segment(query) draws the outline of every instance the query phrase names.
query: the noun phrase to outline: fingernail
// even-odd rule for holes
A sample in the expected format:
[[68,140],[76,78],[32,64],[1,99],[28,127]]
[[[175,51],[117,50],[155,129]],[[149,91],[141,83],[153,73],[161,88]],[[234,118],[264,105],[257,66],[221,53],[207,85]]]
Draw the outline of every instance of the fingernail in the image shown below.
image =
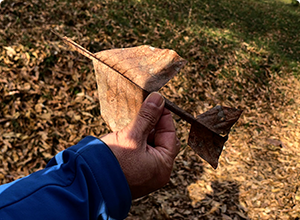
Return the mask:
[[160,93],[156,92],[154,92],[150,94],[145,101],[146,102],[148,103],[152,103],[158,107],[159,107],[163,104],[164,100]]

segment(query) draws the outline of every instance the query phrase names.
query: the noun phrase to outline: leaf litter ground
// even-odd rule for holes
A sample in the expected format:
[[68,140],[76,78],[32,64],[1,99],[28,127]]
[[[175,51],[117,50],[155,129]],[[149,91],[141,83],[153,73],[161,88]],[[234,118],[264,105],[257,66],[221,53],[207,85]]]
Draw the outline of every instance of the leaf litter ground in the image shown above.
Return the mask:
[[189,3],[185,1],[100,1],[73,1],[2,1],[0,9],[0,92],[0,144],[0,183],[6,183],[43,168],[49,159],[58,152],[74,144],[87,135],[101,136],[109,131],[100,115],[99,102],[92,64],[89,60],[68,49],[50,30],[55,30],[63,35],[71,36],[81,45],[93,52],[109,49],[147,44],[161,48],[169,48],[176,51],[189,62],[182,72],[178,75],[161,90],[166,97],[195,116],[218,104],[239,108],[245,111],[232,132],[221,156],[219,168],[214,171],[187,147],[188,125],[174,116],[178,133],[182,143],[182,149],[176,160],[170,183],[162,189],[134,202],[128,219],[296,219],[300,218],[299,143],[300,104],[299,61],[299,26],[299,9],[279,2],[239,1],[197,1]]

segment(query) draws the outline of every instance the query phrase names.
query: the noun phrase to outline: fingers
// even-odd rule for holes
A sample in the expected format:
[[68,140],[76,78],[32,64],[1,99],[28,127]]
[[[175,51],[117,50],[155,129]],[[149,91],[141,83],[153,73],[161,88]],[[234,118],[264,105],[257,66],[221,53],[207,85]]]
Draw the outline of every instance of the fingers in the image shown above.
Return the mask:
[[163,113],[160,119],[155,128],[156,131],[155,136],[155,145],[157,150],[162,150],[167,153],[174,159],[177,155],[179,152],[181,144],[180,143],[176,135],[175,127],[174,124],[170,110],[164,109]]
[[180,149],[180,143],[177,137],[174,124],[171,113],[170,111],[164,108],[164,99],[158,92],[152,92],[146,99],[142,105],[137,117],[119,134],[123,137],[128,137],[126,138],[135,142],[137,148],[144,148],[148,143],[162,153],[167,154],[170,158],[174,159],[177,155]]
[[133,131],[135,135],[139,135],[140,136],[144,139],[148,139],[147,138],[149,134],[153,129],[159,120],[163,112],[164,106],[164,99],[159,93],[155,92],[153,92],[147,97],[141,107],[139,112],[137,116],[131,123],[128,128]]

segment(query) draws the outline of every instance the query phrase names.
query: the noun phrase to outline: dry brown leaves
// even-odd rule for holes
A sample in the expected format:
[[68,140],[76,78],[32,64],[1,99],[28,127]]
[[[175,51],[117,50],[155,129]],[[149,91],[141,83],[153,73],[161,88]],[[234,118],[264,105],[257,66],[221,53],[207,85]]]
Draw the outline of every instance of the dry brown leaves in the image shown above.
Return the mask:
[[[299,151],[300,135],[300,99],[294,95],[300,92],[300,82],[292,75],[281,77],[275,75],[269,78],[270,87],[265,89],[248,86],[247,88],[261,91],[261,99],[265,99],[266,93],[271,101],[265,102],[259,100],[251,107],[253,101],[246,96],[237,105],[245,111],[231,135],[221,156],[219,167],[216,171],[199,160],[190,149],[186,148],[177,158],[173,175],[170,184],[160,191],[135,203],[139,207],[143,210],[149,210],[145,213],[141,213],[133,207],[133,219],[136,219],[136,215],[143,216],[138,219],[150,219],[154,218],[163,219],[274,219],[295,219],[300,216],[299,177],[300,171],[299,167],[300,155]],[[205,91],[205,95],[212,97],[217,94],[232,97],[236,96],[233,92],[226,90],[226,94],[216,92],[209,87]],[[188,128],[180,122],[176,125],[183,128],[178,131],[182,139],[186,139]],[[226,101],[227,105],[235,105],[235,103]],[[182,78],[179,82],[173,82],[172,86],[182,82]],[[202,103],[203,110],[208,108]],[[182,98],[187,96],[182,92]],[[158,198],[154,202],[152,197]],[[236,78],[237,82],[243,79]],[[167,94],[171,91],[164,90]],[[152,203],[157,204],[154,208]]]
[[[97,136],[101,129],[99,126],[99,119],[95,120],[99,115],[99,106],[96,94],[94,91],[95,85],[93,74],[86,71],[79,73],[82,67],[73,65],[73,61],[66,59],[62,59],[55,65],[45,71],[45,63],[49,56],[50,51],[45,48],[35,51],[22,46],[19,45],[15,46],[7,47],[2,51],[1,58],[8,67],[0,67],[1,75],[1,126],[0,131],[1,135],[0,139],[1,143],[0,168],[1,184],[28,174],[31,172],[44,167],[46,163],[53,155],[69,146],[76,143],[84,136],[88,135],[90,132]],[[79,80],[85,78],[86,82],[81,84]],[[105,130],[104,126],[101,131]]]
[[[246,42],[233,36],[233,40],[237,41],[237,45],[231,44],[225,36],[231,31],[223,29],[214,35],[205,29],[200,29],[195,36],[194,30],[176,25],[171,18],[166,16],[164,27],[155,16],[154,5],[139,7],[140,1],[121,3],[114,1],[105,1],[98,3],[91,1],[51,1],[45,2],[34,0],[23,1],[13,0],[6,4],[2,3],[0,10],[0,149],[0,182],[5,183],[21,177],[44,167],[47,161],[59,151],[79,141],[83,136],[90,135],[100,136],[108,131],[99,114],[99,110],[95,78],[90,61],[71,52],[49,31],[54,29],[64,35],[70,36],[70,32],[77,36],[78,43],[93,52],[116,47],[126,47],[154,43],[161,48],[172,48],[190,62],[181,74],[175,77],[161,92],[172,101],[196,116],[217,104],[240,108],[245,111],[234,128],[220,159],[219,167],[216,172],[206,164],[186,146],[189,127],[186,123],[175,117],[178,134],[184,145],[174,164],[174,170],[169,184],[159,191],[134,202],[128,219],[296,219],[300,217],[299,143],[300,135],[300,100],[298,96],[300,87],[299,79],[293,77],[293,72],[298,71],[299,61],[293,71],[281,61],[281,58],[258,46],[253,42]],[[167,6],[168,10],[184,10],[180,16],[190,13],[183,7],[176,6],[181,1],[173,1]],[[120,20],[119,13],[129,13],[123,15],[124,20]],[[170,35],[172,42],[167,40]],[[191,18],[196,15],[191,12]]]

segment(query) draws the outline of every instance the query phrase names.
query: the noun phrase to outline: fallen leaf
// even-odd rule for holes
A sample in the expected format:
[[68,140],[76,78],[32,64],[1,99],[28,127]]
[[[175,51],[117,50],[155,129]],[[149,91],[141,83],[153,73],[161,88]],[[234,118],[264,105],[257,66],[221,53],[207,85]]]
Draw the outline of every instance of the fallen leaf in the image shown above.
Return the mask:
[[286,148],[285,144],[280,140],[277,139],[273,139],[269,138],[268,140],[267,138],[267,142],[276,147],[285,148]]
[[5,50],[6,48],[6,52],[9,57],[12,57],[16,55],[17,54],[15,50],[13,49],[15,48],[9,47],[4,47]]

